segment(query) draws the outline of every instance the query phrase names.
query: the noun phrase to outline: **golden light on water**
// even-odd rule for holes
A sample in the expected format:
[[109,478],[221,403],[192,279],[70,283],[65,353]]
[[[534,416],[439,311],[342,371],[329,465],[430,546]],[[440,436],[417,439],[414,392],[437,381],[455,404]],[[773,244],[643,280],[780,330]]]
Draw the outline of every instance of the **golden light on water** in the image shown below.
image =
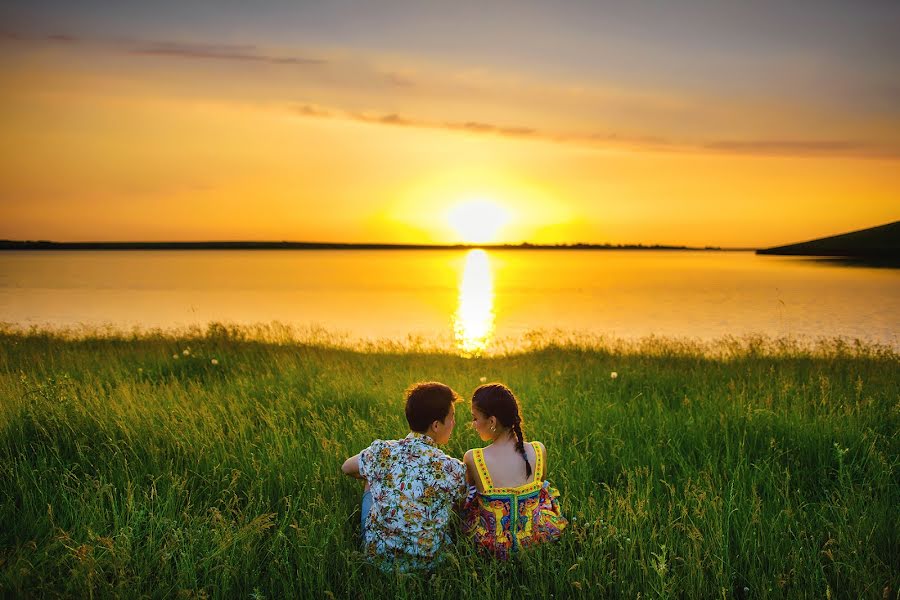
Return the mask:
[[490,342],[495,328],[493,277],[489,256],[484,250],[474,249],[466,254],[464,267],[459,286],[459,303],[453,319],[455,342],[459,350],[466,355],[477,355],[484,351]]

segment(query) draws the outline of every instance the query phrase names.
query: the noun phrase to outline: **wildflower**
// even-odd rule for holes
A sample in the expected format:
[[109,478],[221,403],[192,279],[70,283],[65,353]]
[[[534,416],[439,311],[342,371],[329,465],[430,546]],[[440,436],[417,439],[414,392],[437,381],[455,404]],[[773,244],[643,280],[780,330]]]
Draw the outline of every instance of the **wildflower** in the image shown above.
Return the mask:
[[557,375],[555,376],[561,376],[561,370],[556,370],[555,374]]
[[610,375],[611,379],[615,379],[618,377],[617,372],[614,371],[610,373]]
[[487,378],[485,376],[481,376],[483,377],[480,377],[480,382],[482,382],[483,383],[487,381]]
[[177,360],[179,357],[179,355],[177,353],[172,355],[172,358]]
[[211,364],[214,365],[218,365],[219,363],[220,362],[216,359],[215,358],[211,359]]
[[190,350],[188,349],[184,349],[182,353],[185,356],[189,356],[190,354]]
[[143,368],[140,368],[139,366],[138,371],[140,373],[144,372],[143,371]]

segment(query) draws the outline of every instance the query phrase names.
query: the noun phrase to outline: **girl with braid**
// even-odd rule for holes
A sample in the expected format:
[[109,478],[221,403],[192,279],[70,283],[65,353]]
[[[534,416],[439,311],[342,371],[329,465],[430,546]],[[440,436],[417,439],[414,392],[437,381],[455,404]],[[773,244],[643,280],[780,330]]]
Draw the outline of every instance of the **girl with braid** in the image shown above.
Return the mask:
[[464,508],[464,531],[471,536],[477,547],[500,559],[506,559],[523,548],[558,539],[568,523],[559,510],[559,493],[547,480],[547,450],[541,442],[525,442],[521,412],[516,397],[508,387],[499,383],[481,385],[474,393],[471,406],[473,427],[483,441],[491,441],[487,447],[468,450],[464,457],[469,492]]

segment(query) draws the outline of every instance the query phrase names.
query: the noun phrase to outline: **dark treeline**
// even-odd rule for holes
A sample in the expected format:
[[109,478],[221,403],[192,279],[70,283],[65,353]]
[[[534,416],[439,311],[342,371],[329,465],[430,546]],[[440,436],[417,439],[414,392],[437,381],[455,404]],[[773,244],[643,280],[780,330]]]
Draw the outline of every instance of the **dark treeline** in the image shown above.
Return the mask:
[[573,249],[608,250],[723,250],[718,247],[707,246],[702,248],[674,245],[616,244],[590,244],[584,243],[544,245],[526,243],[516,244],[459,244],[451,245],[356,243],[265,241],[208,241],[186,242],[57,242],[41,240],[31,241],[0,240],[0,250],[242,250],[265,249],[316,250],[428,250],[497,249],[560,250]]

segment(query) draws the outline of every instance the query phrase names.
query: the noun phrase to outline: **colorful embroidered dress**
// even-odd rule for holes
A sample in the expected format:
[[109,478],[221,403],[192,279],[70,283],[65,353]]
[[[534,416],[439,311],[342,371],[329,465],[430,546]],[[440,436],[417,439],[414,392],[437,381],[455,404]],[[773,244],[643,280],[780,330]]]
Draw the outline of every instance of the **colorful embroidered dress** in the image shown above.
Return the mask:
[[438,553],[449,541],[448,530],[453,504],[463,499],[466,493],[465,467],[462,462],[447,455],[436,446],[431,437],[413,431],[401,440],[377,440],[359,454],[359,472],[369,483],[373,504],[366,521],[363,542],[363,551],[387,570],[396,566],[403,571],[431,566]]
[[[502,559],[508,559],[510,554],[533,545],[558,539],[568,522],[561,514],[558,500],[559,492],[546,481],[538,480],[513,488],[498,488],[494,486],[486,465],[482,448],[473,449],[474,463],[484,491],[479,493],[474,486],[470,486],[464,511],[464,530],[473,537],[476,546]],[[532,442],[536,456],[535,475],[543,473],[543,455],[537,442]]]

